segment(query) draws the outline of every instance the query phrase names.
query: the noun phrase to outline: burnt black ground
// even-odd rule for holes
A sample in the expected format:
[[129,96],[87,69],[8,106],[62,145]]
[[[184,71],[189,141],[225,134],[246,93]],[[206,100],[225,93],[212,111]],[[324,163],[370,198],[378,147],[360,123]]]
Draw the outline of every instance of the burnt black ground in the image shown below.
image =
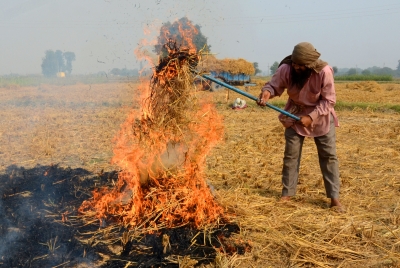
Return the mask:
[[[228,238],[232,232],[238,232],[238,227],[234,225],[227,225],[213,231],[211,235],[201,233],[197,230],[187,227],[163,230],[156,234],[150,234],[128,243],[118,253],[110,251],[109,247],[100,241],[93,246],[80,242],[77,238],[82,238],[82,234],[99,230],[98,224],[84,226],[77,220],[73,221],[69,220],[77,215],[77,210],[83,201],[91,197],[87,194],[95,187],[110,185],[111,180],[115,180],[118,176],[117,172],[94,174],[84,169],[61,168],[56,165],[50,166],[38,166],[30,169],[16,166],[9,166],[6,171],[0,175],[0,267],[51,267],[61,265],[57,267],[75,267],[79,264],[87,263],[87,267],[93,267],[95,262],[102,259],[100,254],[111,257],[99,267],[124,267],[130,260],[132,267],[180,267],[171,261],[171,257],[182,256],[189,256],[200,264],[210,263],[215,259],[216,249],[221,247],[221,238]],[[164,255],[162,243],[162,238],[164,234],[168,235],[171,247]],[[122,237],[122,233],[127,230],[120,228],[116,235]],[[62,213],[68,216],[66,221],[62,222]],[[241,253],[241,249],[237,247],[237,252]],[[191,240],[196,236],[195,243]],[[52,249],[49,243],[55,245]],[[115,244],[121,245],[120,241]]]
[[[93,250],[79,243],[74,236],[77,229],[72,226],[65,225],[60,223],[62,213],[68,212],[73,215],[81,202],[89,196],[83,194],[83,190],[89,187],[95,178],[87,171],[83,169],[64,169],[57,166],[40,166],[30,169],[14,166],[10,166],[0,177],[0,212],[1,216],[0,221],[0,267],[50,267],[66,262],[73,264],[85,261],[95,261],[97,257]],[[46,243],[57,238],[55,249],[52,253]],[[88,251],[86,260],[82,258],[84,250]]]

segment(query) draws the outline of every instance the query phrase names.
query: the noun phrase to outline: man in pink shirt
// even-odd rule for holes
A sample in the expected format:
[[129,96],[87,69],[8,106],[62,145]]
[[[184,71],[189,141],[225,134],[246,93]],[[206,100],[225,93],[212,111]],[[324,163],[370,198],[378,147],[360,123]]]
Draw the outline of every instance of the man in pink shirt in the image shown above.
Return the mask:
[[339,191],[340,187],[338,161],[336,154],[336,142],[335,127],[339,126],[337,117],[334,108],[336,97],[332,68],[325,62],[319,59],[320,55],[311,43],[303,42],[296,45],[291,55],[283,59],[272,79],[263,86],[257,103],[262,106],[271,98],[280,96],[286,88],[289,98],[284,109],[300,118],[299,122],[280,113],[278,118],[285,128],[285,138],[286,142],[283,162],[282,179],[283,188],[281,200],[286,201],[296,194],[302,148],[304,137],[313,137],[317,148],[320,167],[323,177],[327,197],[331,199],[331,207],[337,207],[342,211],[343,209],[339,200]]

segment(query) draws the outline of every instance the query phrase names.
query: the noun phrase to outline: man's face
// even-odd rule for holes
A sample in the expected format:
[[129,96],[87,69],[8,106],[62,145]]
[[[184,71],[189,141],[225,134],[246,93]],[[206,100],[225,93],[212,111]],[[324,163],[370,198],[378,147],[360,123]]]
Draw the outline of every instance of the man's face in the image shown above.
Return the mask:
[[312,69],[307,68],[305,65],[296,64],[295,62],[292,62],[291,67],[292,65],[291,75],[292,83],[296,85],[300,88],[302,88],[303,87],[310,76],[312,72]]
[[298,64],[294,62],[292,62],[292,66],[297,74],[301,74],[304,73],[307,69],[305,65]]

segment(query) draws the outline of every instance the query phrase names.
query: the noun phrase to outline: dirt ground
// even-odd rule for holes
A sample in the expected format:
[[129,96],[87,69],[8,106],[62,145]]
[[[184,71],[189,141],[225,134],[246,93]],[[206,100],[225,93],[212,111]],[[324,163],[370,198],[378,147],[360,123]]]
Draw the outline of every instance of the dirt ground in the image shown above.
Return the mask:
[[[279,202],[281,188],[280,179],[284,145],[283,128],[277,120],[277,112],[267,108],[259,108],[249,100],[247,109],[233,111],[230,106],[238,95],[223,90],[219,92],[199,92],[199,98],[211,95],[219,111],[224,117],[225,136],[207,158],[207,179],[214,190],[217,198],[241,230],[234,236],[239,240],[251,244],[252,250],[246,253],[218,254],[206,267],[400,267],[400,162],[400,115],[392,111],[379,112],[357,108],[337,111],[340,126],[337,130],[337,146],[341,178],[341,201],[346,207],[346,213],[339,213],[329,208],[318,163],[316,149],[312,139],[306,139],[303,150],[297,194],[295,200],[285,203]],[[0,213],[4,215],[0,234],[0,266],[5,267],[35,267],[46,264],[56,267],[88,267],[103,257],[80,239],[71,239],[77,236],[72,223],[54,243],[55,235],[41,238],[29,235],[39,228],[55,228],[49,220],[63,226],[62,213],[71,213],[87,196],[79,188],[112,180],[118,168],[110,164],[114,137],[131,108],[138,108],[133,99],[137,93],[135,83],[111,83],[96,85],[51,86],[27,87],[0,90],[0,167],[1,187]],[[338,101],[350,103],[400,104],[400,84],[336,83]],[[24,239],[30,242],[32,249],[29,263],[21,264],[11,260],[19,255],[11,248]],[[193,267],[194,262],[181,260],[175,261],[175,267]],[[125,267],[138,267],[137,263],[124,261]],[[250,88],[250,93],[257,95],[260,87]],[[114,251],[113,259],[121,255],[121,248]],[[69,208],[54,205],[69,201]],[[58,179],[48,183],[48,174]],[[36,205],[26,206],[27,198]],[[63,193],[64,189],[70,189],[71,194]],[[29,178],[38,181],[26,183]],[[23,188],[29,184],[33,189]],[[62,250],[63,256],[55,254]],[[63,185],[64,178],[69,182]],[[43,220],[38,222],[32,218]]]

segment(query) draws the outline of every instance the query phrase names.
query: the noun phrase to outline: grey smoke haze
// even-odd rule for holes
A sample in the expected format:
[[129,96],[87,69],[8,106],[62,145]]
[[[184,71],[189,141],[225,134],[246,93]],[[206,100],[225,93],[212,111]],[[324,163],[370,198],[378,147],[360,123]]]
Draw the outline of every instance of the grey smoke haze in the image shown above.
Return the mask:
[[261,70],[266,71],[272,63],[290,54],[295,44],[304,41],[309,41],[322,53],[321,57],[332,65],[340,68],[351,67],[366,68],[374,66],[396,68],[400,57],[400,39],[396,33],[396,29],[400,23],[400,2],[396,0],[375,1],[371,0],[303,1],[290,0],[276,1],[248,0],[213,1],[209,0],[151,0],[147,1],[129,0],[72,0],[68,1],[50,0],[2,0],[0,4],[0,27],[2,34],[0,45],[0,75],[13,73],[24,74],[40,74],[42,59],[46,50],[73,51],[76,55],[76,59],[73,63],[73,74],[96,73],[100,71],[108,71],[114,68],[139,68],[139,64],[133,52],[142,38],[146,38],[143,31],[144,27],[152,24],[159,25],[163,22],[174,21],[184,16],[201,26],[202,33],[207,37],[212,50],[220,58],[244,58],[252,62],[258,62]]
[[[83,201],[83,196],[76,195],[67,184],[71,182],[75,186],[79,176],[87,177],[90,173],[83,169],[60,168],[56,165],[46,166],[37,165],[31,169],[10,165],[5,172],[0,174],[0,267],[52,267],[66,261],[77,263],[85,263],[93,261],[94,255],[89,251],[83,260],[84,247],[77,243],[77,239],[73,236],[76,226],[71,228],[69,216],[71,206],[76,207],[71,201],[79,199],[78,204]],[[65,212],[68,215],[64,224],[60,224],[61,214]],[[68,176],[69,180],[59,180]]]

